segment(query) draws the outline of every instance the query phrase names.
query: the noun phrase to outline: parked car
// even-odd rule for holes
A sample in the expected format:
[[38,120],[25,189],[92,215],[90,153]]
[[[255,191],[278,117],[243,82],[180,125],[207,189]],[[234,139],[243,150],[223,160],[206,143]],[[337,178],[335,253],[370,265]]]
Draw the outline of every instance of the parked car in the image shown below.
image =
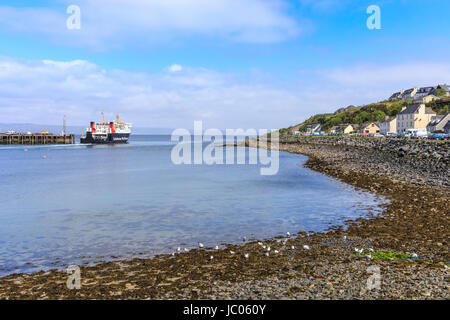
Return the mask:
[[377,138],[383,137],[385,136],[379,133],[375,133],[374,135],[373,133],[373,137],[379,137]]
[[427,138],[428,136],[427,130],[423,128],[418,128],[416,129],[407,129],[405,133],[405,137],[410,138]]
[[428,138],[435,140],[444,140],[449,138],[449,135],[444,133],[432,133],[428,135]]
[[396,137],[399,135],[395,132],[387,132],[386,135],[386,137]]

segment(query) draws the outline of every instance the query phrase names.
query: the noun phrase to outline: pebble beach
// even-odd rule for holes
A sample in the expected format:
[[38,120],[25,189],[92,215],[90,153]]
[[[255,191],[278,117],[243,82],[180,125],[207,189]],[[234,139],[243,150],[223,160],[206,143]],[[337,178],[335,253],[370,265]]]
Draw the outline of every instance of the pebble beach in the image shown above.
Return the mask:
[[[379,149],[335,143],[323,143],[319,140],[282,139],[279,145],[279,150],[306,155],[309,159],[304,166],[356,187],[381,195],[389,200],[381,214],[346,221],[344,226],[331,227],[325,232],[307,233],[302,230],[292,230],[284,236],[266,240],[243,240],[241,245],[229,245],[218,249],[205,247],[143,259],[119,260],[81,267],[81,289],[67,289],[67,272],[57,269],[30,274],[13,274],[0,278],[0,299],[368,299],[449,299],[449,231],[450,213],[448,181],[448,167],[443,166],[439,173],[429,171],[429,164],[421,166],[419,161],[432,161],[425,157],[417,162],[412,170],[408,164],[409,154],[396,155]],[[448,153],[448,142],[439,148]],[[382,167],[383,161],[392,165]]]

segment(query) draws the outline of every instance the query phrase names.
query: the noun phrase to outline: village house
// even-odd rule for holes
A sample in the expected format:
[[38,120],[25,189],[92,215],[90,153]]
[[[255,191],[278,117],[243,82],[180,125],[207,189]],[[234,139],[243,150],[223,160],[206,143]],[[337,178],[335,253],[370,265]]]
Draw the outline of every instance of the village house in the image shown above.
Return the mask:
[[431,120],[427,126],[427,131],[429,132],[433,132],[440,131],[444,132],[444,129],[447,124],[450,120],[450,113],[445,114],[447,115],[438,115],[434,117],[431,118]]
[[312,124],[307,126],[306,129],[306,134],[312,135],[313,133],[320,132],[322,126],[320,124],[316,123],[317,124]]
[[297,125],[291,128],[288,133],[290,135],[299,135],[300,133],[299,128],[300,130],[301,124],[300,124],[298,125]]
[[402,99],[405,100],[414,100],[414,98],[418,90],[418,88],[410,88],[412,89],[405,90],[402,95]]
[[431,95],[435,92],[436,88],[437,87],[425,87],[419,88],[414,96],[414,99],[418,99],[423,97]]
[[417,88],[413,88],[393,93],[389,98],[389,100],[412,100],[418,103],[428,103],[432,101],[441,97],[437,95],[438,90],[443,89],[445,92],[444,97],[450,96],[450,85],[442,84],[443,85],[432,86]]
[[426,108],[425,104],[415,104],[408,107],[403,107],[401,112],[397,116],[397,132],[402,133],[409,129],[425,129],[430,122],[432,117],[436,116],[435,112],[428,108]]
[[414,103],[422,103],[426,104],[434,100],[436,100],[439,98],[434,95],[429,95],[420,97],[414,99]]
[[385,119],[385,121],[379,123],[380,133],[386,135],[388,132],[395,133],[397,132],[397,120],[395,116],[390,116],[392,117],[386,116]]
[[349,134],[355,131],[356,126],[355,125],[347,124],[341,124],[343,125],[333,126],[329,131],[330,133],[339,134]]
[[396,92],[391,95],[389,99],[390,100],[398,100],[402,99],[402,98],[404,91],[404,90],[399,91],[401,92]]
[[361,133],[370,134],[380,133],[380,128],[375,122],[371,122],[369,123],[363,124],[360,130]]

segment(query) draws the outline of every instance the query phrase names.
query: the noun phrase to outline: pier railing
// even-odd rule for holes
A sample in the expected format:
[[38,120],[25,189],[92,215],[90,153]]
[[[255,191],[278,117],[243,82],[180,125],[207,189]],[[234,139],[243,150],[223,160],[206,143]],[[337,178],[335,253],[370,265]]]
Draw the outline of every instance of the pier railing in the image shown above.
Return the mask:
[[58,135],[50,134],[43,134],[35,133],[29,134],[15,133],[11,134],[7,133],[0,133],[0,145],[30,145],[53,144],[75,144],[75,135],[73,134]]

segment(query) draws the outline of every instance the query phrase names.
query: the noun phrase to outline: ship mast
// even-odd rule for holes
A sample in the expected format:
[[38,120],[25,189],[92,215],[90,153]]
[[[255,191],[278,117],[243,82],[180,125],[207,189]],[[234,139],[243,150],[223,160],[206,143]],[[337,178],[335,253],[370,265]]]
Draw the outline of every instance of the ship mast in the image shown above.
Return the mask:
[[102,124],[105,125],[106,123],[103,109],[101,112],[102,116],[102,120],[103,120]]

